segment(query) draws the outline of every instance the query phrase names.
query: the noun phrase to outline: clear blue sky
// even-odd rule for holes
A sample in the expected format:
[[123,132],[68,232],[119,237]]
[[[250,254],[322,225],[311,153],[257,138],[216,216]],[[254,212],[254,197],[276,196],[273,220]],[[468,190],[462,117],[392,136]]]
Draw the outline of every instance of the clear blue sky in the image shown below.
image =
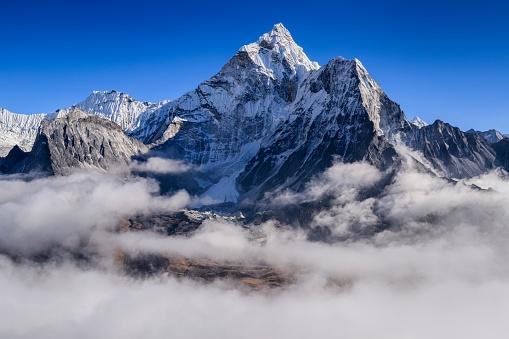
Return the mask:
[[27,114],[55,111],[83,100],[94,90],[116,90],[125,92],[141,101],[157,101],[177,98],[217,72],[242,45],[256,41],[260,35],[270,30],[275,23],[282,22],[311,59],[322,65],[337,56],[359,59],[392,100],[400,104],[409,119],[416,115],[429,122],[439,118],[465,130],[474,127],[482,130],[494,128],[509,134],[509,5],[502,1],[354,1],[250,1],[245,3],[234,1],[83,1],[79,2],[0,0],[0,106],[14,112]]

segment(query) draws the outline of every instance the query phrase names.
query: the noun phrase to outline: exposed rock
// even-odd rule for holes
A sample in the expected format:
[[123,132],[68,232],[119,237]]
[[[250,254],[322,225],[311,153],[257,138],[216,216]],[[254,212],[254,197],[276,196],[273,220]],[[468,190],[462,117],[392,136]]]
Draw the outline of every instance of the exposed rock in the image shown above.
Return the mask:
[[293,112],[285,123],[282,123],[274,135],[249,162],[237,180],[238,187],[244,197],[255,200],[267,191],[275,188],[282,189],[289,187],[297,190],[312,177],[331,165],[335,159],[351,162],[364,160],[383,170],[397,161],[397,154],[387,137],[392,137],[399,129],[410,128],[400,108],[386,97],[357,60],[348,60],[341,58],[336,58],[320,69],[310,74],[300,86],[297,98],[291,108]]
[[51,174],[68,175],[76,168],[107,170],[122,169],[130,163],[132,157],[147,151],[147,147],[141,142],[126,136],[120,126],[108,120],[100,118],[95,115],[87,113],[76,108],[64,117],[42,121],[33,149],[20,171],[27,173],[36,170]]
[[191,217],[184,211],[165,214],[159,214],[136,216],[124,221],[119,227],[120,230],[126,231],[149,230],[170,236],[177,235],[182,235],[189,236],[201,226],[205,218],[200,219]]
[[204,258],[187,258],[179,256],[170,256],[166,257],[161,255],[143,254],[133,257],[121,252],[117,252],[116,257],[116,261],[122,265],[127,274],[133,276],[142,278],[159,274],[168,273],[173,276],[180,278],[184,278],[209,283],[219,280],[227,281],[256,290],[271,288],[280,288],[295,282],[295,278],[290,274],[285,273],[271,266],[262,264],[258,265],[250,265],[237,263],[223,262],[219,262]]
[[426,159],[433,165],[434,169],[449,178],[466,178],[480,175],[502,164],[496,160],[496,153],[491,144],[480,135],[475,133],[464,133],[460,129],[438,120],[431,125],[425,126],[421,128],[413,128],[408,136],[407,145],[413,149],[421,151]]
[[175,276],[189,278],[207,282],[211,282],[220,279],[226,279],[249,287],[256,290],[267,288],[277,288],[294,282],[295,280],[292,276],[270,266],[266,265],[252,265],[225,263],[221,263],[206,259],[191,259],[177,256],[169,257],[169,264],[166,271]]
[[509,171],[509,138],[505,138],[494,144],[493,143],[493,147],[496,153],[496,160],[504,167],[506,171]]

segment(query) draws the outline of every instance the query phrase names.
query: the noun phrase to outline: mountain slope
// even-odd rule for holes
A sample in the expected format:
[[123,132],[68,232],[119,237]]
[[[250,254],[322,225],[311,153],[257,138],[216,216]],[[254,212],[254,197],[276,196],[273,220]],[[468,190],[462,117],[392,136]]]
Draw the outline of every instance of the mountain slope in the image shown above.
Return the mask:
[[0,108],[0,156],[6,156],[13,147],[17,145],[24,151],[30,151],[36,136],[38,127],[43,119],[46,118],[50,119],[59,116],[55,113],[51,114],[39,114],[27,115],[12,113],[7,110]]
[[24,160],[28,155],[29,154],[20,149],[16,144],[9,152],[6,157],[0,157],[0,173],[10,173],[16,166],[18,164]]

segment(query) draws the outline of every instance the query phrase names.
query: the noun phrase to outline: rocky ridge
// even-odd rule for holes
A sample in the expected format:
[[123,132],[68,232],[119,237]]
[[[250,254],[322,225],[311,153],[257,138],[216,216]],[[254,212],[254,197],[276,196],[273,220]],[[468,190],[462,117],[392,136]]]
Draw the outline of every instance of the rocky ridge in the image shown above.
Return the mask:
[[483,138],[492,143],[495,143],[505,138],[507,138],[507,136],[494,129],[491,129],[487,131],[477,131],[473,129],[469,129],[471,130],[466,131],[466,133],[475,133],[481,135]]
[[148,147],[138,140],[127,137],[120,126],[115,123],[92,114],[84,112],[77,108],[73,110],[63,117],[42,121],[32,150],[29,155],[20,166],[20,171],[26,173],[33,171],[40,171],[57,175],[66,175],[78,168],[89,170],[91,169],[107,171],[126,167],[131,161],[132,157],[148,151]]
[[173,105],[170,100],[162,101],[158,103],[141,102],[124,93],[112,91],[95,91],[85,100],[66,109],[60,109],[52,113],[26,115],[13,113],[0,107],[0,156],[6,156],[11,148],[17,145],[25,152],[30,151],[36,138],[39,126],[44,119],[49,120],[62,117],[66,115],[75,108],[118,123],[127,135],[144,142],[157,130],[167,117],[169,108]]

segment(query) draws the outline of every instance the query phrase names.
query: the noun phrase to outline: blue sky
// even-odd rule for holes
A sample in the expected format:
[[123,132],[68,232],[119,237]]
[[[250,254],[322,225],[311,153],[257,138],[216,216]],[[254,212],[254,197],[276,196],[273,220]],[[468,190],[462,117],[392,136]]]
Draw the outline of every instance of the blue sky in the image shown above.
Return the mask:
[[241,46],[255,41],[276,23],[282,22],[310,58],[322,65],[337,56],[359,59],[392,100],[400,104],[409,119],[416,115],[429,122],[440,119],[466,130],[473,127],[482,130],[494,128],[509,134],[509,5],[502,1],[348,1],[265,2],[209,1],[84,1],[80,2],[0,0],[0,106],[14,112],[27,114],[55,111],[83,100],[94,90],[118,90],[129,94],[140,101],[157,101],[177,98],[217,72]]

